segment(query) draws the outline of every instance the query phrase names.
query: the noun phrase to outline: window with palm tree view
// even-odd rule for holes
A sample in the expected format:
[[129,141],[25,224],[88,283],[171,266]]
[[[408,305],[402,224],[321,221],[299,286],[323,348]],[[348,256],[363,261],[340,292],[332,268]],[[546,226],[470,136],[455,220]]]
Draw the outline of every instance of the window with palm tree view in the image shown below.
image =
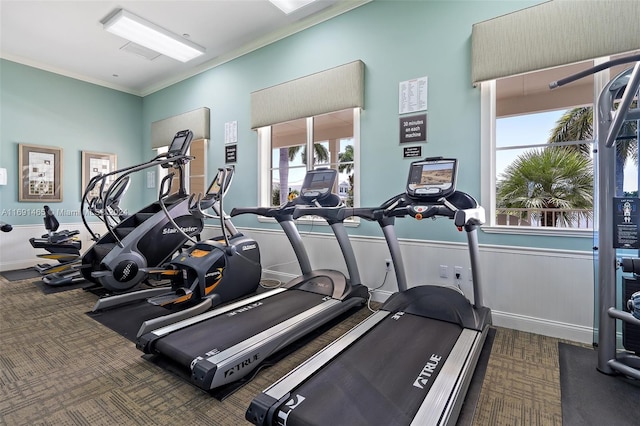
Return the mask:
[[[305,174],[307,170],[326,167],[338,170],[339,176],[334,192],[338,194],[346,205],[354,207],[357,193],[355,177],[356,166],[357,139],[353,124],[359,121],[359,110],[354,108],[277,124],[265,129],[269,137],[261,139],[260,143],[270,145],[270,160],[268,184],[271,205],[279,205],[298,194]],[[264,140],[270,139],[270,143]]]
[[[548,89],[548,83],[595,65],[593,60],[556,68],[495,80],[495,134],[493,183],[494,187],[494,224],[515,227],[535,227],[541,229],[592,229],[594,225],[594,175],[593,152],[595,135],[593,105],[602,85],[610,80],[608,76],[586,78],[570,87],[553,90]],[[638,159],[637,122],[628,121],[620,132],[617,155],[616,184],[618,196],[637,195],[638,183],[637,175]],[[611,70],[610,77],[617,75],[624,67]]]

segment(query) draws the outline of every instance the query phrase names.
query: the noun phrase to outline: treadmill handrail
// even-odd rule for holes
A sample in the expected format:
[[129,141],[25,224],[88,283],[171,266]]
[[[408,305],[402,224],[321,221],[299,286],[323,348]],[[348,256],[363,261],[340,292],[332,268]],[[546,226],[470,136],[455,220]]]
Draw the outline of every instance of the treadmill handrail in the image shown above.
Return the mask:
[[306,205],[302,206],[296,206],[294,210],[292,215],[293,219],[297,219],[303,216],[308,215],[313,215],[321,217],[327,221],[330,224],[344,221],[344,207],[343,205],[331,207],[327,207],[309,206]]
[[284,217],[293,213],[295,206],[289,206],[287,207],[235,207],[231,210],[230,215],[232,217],[239,215],[246,214],[252,214],[260,216],[275,218],[277,219],[280,216]]

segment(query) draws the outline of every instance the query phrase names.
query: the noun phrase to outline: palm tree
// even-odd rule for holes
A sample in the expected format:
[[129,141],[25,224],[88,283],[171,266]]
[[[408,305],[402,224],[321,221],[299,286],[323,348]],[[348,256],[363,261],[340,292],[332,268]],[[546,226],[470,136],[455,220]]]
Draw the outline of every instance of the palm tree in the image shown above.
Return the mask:
[[339,153],[338,157],[339,167],[339,172],[343,172],[350,173],[353,169],[354,163],[353,165],[354,159],[354,149],[353,145],[347,145],[344,152]]
[[[593,118],[592,107],[578,107],[567,111],[559,118],[551,132],[548,142],[552,143],[573,141],[586,140],[593,140]],[[580,144],[566,147],[569,149],[576,150],[590,157],[591,148],[589,144]]]
[[[584,140],[593,139],[593,111],[592,107],[577,107],[565,112],[561,118],[556,122],[556,126],[552,131],[548,141],[550,143]],[[623,196],[624,178],[624,168],[628,158],[632,158],[635,164],[638,165],[637,150],[637,136],[629,136],[619,140],[616,144],[616,196]],[[637,135],[637,121],[626,121],[623,126],[620,132],[621,135]],[[566,147],[569,149],[577,150],[588,156],[590,155],[590,148],[588,144],[580,144]]]
[[338,160],[339,163],[338,168],[339,172],[343,173],[348,173],[348,180],[349,184],[348,197],[346,203],[349,206],[353,206],[353,199],[354,177],[353,173],[351,173],[354,167],[354,149],[353,145],[347,145],[344,152],[338,154]]
[[530,150],[521,155],[506,168],[498,183],[496,197],[498,207],[507,208],[544,209],[540,218],[542,226],[555,226],[561,224],[568,225],[571,221],[591,217],[591,212],[572,215],[566,212],[557,213],[550,209],[591,210],[593,206],[593,172],[590,158],[576,151],[562,147],[537,149]]

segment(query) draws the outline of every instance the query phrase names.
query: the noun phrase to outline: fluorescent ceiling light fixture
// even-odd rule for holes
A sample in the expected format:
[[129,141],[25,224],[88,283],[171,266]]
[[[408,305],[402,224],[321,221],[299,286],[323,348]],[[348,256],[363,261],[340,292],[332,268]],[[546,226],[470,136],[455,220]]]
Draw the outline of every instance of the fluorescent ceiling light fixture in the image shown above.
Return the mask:
[[106,31],[131,41],[154,51],[182,62],[187,62],[205,53],[205,48],[127,11],[120,8],[103,21],[103,27]]
[[286,14],[289,14],[317,0],[268,0],[276,6]]

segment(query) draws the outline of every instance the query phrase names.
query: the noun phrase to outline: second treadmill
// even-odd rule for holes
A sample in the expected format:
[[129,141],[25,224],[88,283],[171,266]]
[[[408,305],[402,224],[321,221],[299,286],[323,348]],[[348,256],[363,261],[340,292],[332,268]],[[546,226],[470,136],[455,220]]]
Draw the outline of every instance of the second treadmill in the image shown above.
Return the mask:
[[276,218],[292,245],[303,273],[280,288],[265,292],[139,336],[136,346],[148,354],[154,354],[167,360],[188,374],[192,383],[205,390],[210,390],[242,379],[273,354],[319,327],[353,308],[363,305],[368,295],[367,288],[361,284],[351,245],[341,220],[329,221],[345,258],[349,276],[349,280],[341,272],[333,270],[312,270],[300,235],[293,221],[292,213],[297,206],[309,204],[329,209],[340,203],[339,197],[331,192],[336,180],[337,172],[331,169],[320,169],[307,172],[299,197],[280,207],[237,208],[230,212],[232,216],[246,213]]

